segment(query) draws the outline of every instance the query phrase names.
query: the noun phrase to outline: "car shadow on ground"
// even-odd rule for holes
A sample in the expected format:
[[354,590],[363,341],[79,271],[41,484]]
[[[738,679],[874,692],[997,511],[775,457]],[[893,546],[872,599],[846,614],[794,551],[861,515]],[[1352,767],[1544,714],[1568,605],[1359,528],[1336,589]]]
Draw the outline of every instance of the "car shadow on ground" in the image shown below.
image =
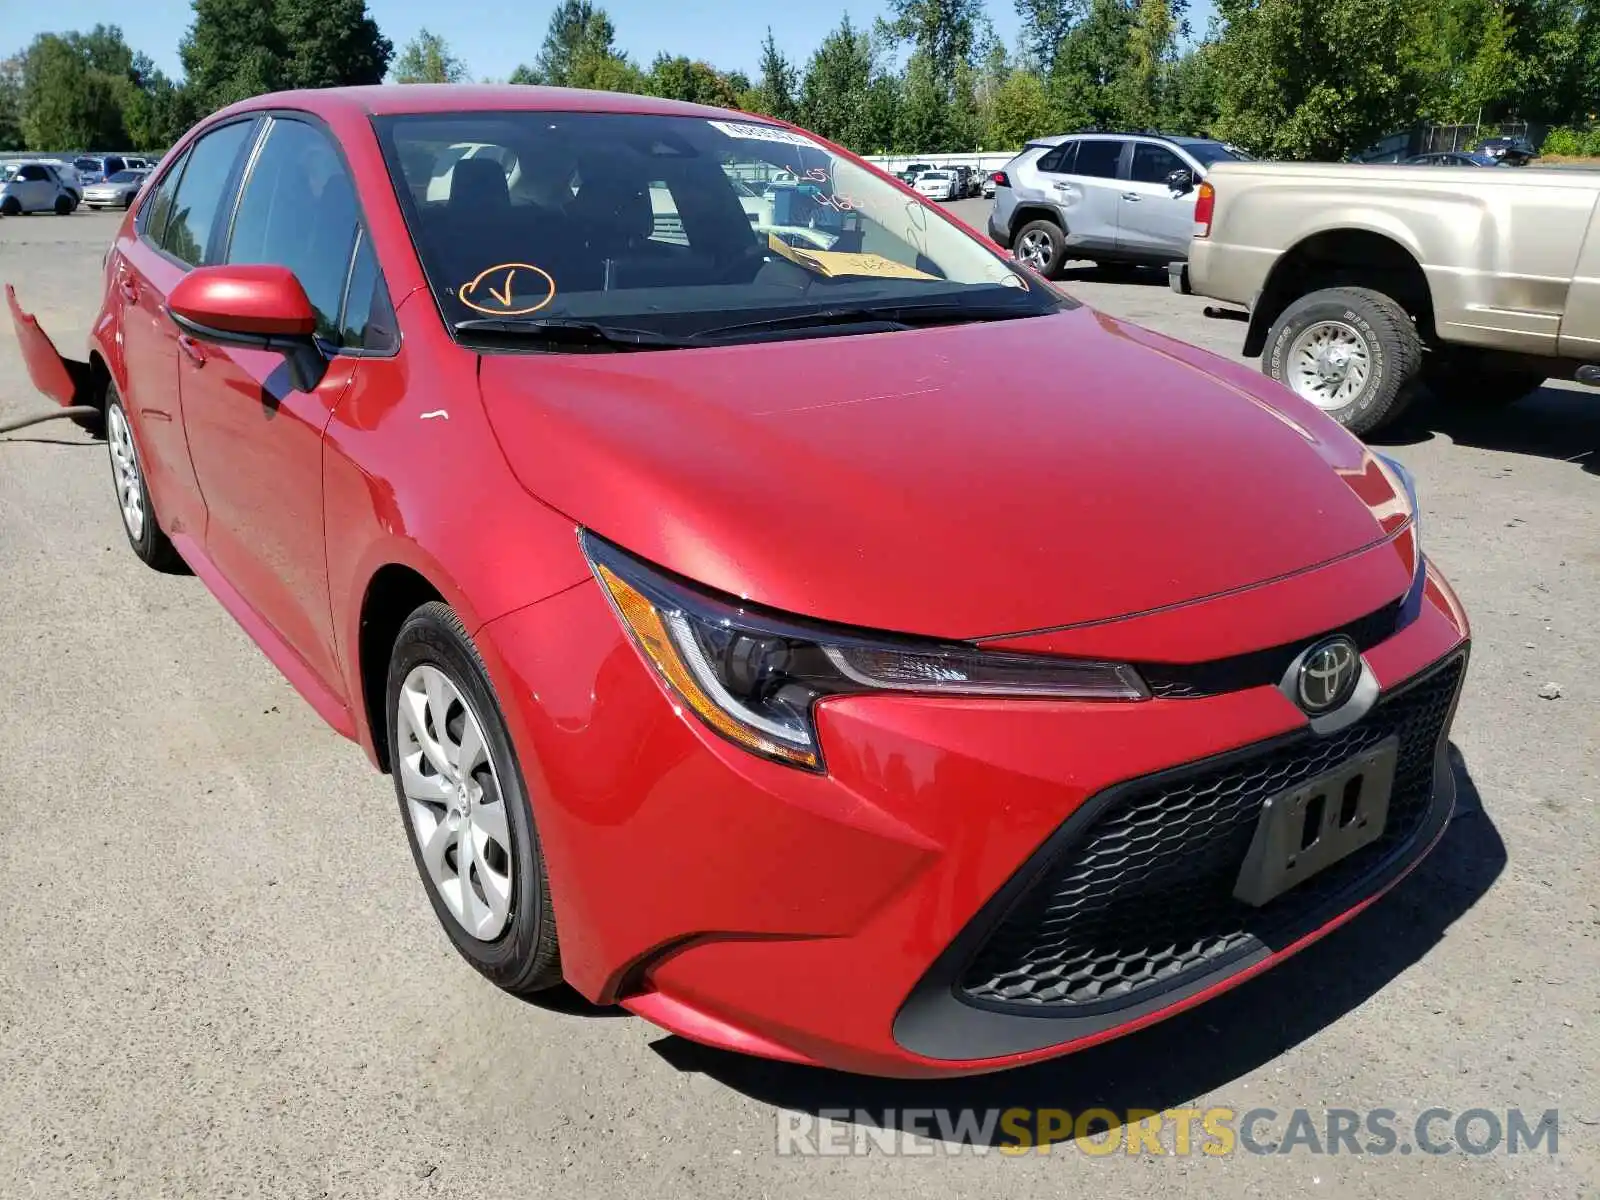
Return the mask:
[[[1441,841],[1425,861],[1382,900],[1342,928],[1260,976],[1215,999],[1157,1025],[1058,1060],[987,1076],[935,1081],[883,1080],[764,1060],[712,1049],[669,1034],[651,1047],[677,1070],[700,1072],[748,1096],[785,1109],[816,1114],[863,1111],[872,1122],[888,1119],[905,1131],[904,1117],[913,1117],[918,1135],[937,1137],[942,1126],[916,1110],[1050,1108],[1078,1114],[1095,1107],[1125,1114],[1134,1108],[1159,1112],[1183,1105],[1251,1073],[1355,1009],[1424,957],[1491,886],[1506,864],[1505,846],[1483,807],[1459,751],[1451,745],[1450,757],[1457,784],[1457,809]],[[996,1122],[985,1135],[968,1127],[965,1136],[979,1144],[1000,1144],[1006,1137]]]
[[1558,388],[1546,385],[1511,405],[1499,408],[1480,408],[1468,403],[1452,402],[1450,394],[1421,396],[1396,424],[1368,439],[1381,445],[1410,445],[1423,443],[1442,433],[1458,445],[1571,461],[1590,474],[1600,475],[1600,390]]
[[1167,270],[1164,266],[1147,266],[1115,263],[1101,264],[1068,261],[1053,277],[1054,282],[1062,283],[1085,282],[1109,282],[1144,285],[1165,288],[1169,286]]

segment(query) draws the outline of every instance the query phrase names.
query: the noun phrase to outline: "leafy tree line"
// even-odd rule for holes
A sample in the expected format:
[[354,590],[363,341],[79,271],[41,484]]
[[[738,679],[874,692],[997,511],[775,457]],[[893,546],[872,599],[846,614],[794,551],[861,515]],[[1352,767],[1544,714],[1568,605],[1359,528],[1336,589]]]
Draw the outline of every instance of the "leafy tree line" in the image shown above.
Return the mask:
[[[916,153],[1016,147],[1033,135],[1087,127],[1155,128],[1213,134],[1269,156],[1339,158],[1387,133],[1426,120],[1480,125],[1511,118],[1586,128],[1600,107],[1600,0],[1217,0],[1215,17],[1196,39],[1185,0],[1014,0],[1021,27],[1016,47],[998,41],[982,0],[890,0],[885,16],[864,29],[845,16],[805,61],[791,60],[767,30],[755,77],[687,57],[663,55],[637,63],[617,47],[614,22],[593,0],[558,0],[542,45],[509,81],[649,94],[753,111],[797,122],[859,151]],[[282,88],[380,82],[459,82],[470,73],[441,35],[425,30],[396,53],[360,0],[194,0],[195,19],[180,48],[186,79],[172,82],[126,44],[116,26],[42,36],[0,66],[0,148],[163,147],[199,116],[242,97]],[[1562,133],[1562,145],[1589,146],[1595,140]]]

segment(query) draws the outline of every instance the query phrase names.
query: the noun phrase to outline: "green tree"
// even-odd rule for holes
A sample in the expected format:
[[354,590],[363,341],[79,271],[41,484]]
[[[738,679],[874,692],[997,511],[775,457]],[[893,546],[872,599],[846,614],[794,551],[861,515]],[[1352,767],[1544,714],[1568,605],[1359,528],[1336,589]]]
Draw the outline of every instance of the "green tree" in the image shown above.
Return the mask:
[[798,107],[802,124],[824,137],[860,152],[882,143],[886,132],[874,125],[876,108],[873,102],[874,57],[870,37],[851,23],[847,13],[838,28],[827,35],[809,61],[801,85]]
[[613,24],[604,10],[596,7],[587,0],[562,0],[550,18],[545,39],[532,67],[519,67],[511,82],[543,84],[553,86],[588,86],[577,81],[580,74],[586,67],[591,73],[600,59],[617,57],[613,47],[615,33]]
[[984,149],[1003,150],[1019,149],[1029,140],[1055,131],[1053,112],[1043,80],[1032,71],[1016,68],[1010,71],[998,89],[983,134]]
[[1169,0],[1138,0],[1129,32],[1128,63],[1122,78],[1122,111],[1133,128],[1155,128],[1165,110],[1165,97],[1177,33],[1178,19]]
[[798,114],[796,93],[798,72],[795,67],[779,49],[769,25],[762,47],[759,84],[755,88],[755,99],[746,107],[784,121],[793,121]]
[[23,57],[19,55],[0,60],[0,150],[11,151],[25,149],[26,143],[23,127],[23,100],[24,92]]
[[27,147],[39,150],[82,148],[106,148],[125,145],[128,139],[123,123],[120,91],[126,81],[90,66],[90,54],[77,35],[42,34],[35,38],[24,55],[22,70],[22,128]]
[[194,0],[194,20],[180,45],[186,87],[198,111],[205,112],[251,96],[287,88],[381,83],[394,51],[370,17],[363,0]]
[[275,22],[287,51],[282,71],[286,86],[294,88],[318,88],[340,86],[382,83],[395,51],[366,9],[366,0],[277,0]]
[[671,56],[664,54],[657,55],[646,77],[646,93],[665,98],[730,108],[737,107],[738,93],[728,79],[708,64],[682,56]]
[[1323,0],[1311,5],[1297,0],[1217,0],[1222,34],[1214,50],[1218,84],[1219,113],[1214,131],[1260,154],[1295,159],[1338,159],[1417,119],[1426,89],[1415,39],[1420,6],[1428,0]]
[[1192,134],[1209,134],[1218,116],[1218,84],[1215,66],[1215,42],[1203,42],[1182,54],[1172,66],[1161,124],[1165,128]]
[[1021,21],[1021,38],[1029,63],[1045,77],[1049,77],[1054,69],[1056,57],[1071,28],[1086,15],[1088,8],[1087,0],[1015,0],[1016,11]]
[[464,61],[454,56],[444,38],[423,28],[403,49],[395,61],[393,73],[394,81],[401,84],[436,83],[457,83],[465,81],[470,75]]
[[1122,0],[1093,0],[1085,17],[1073,26],[1058,51],[1047,84],[1059,124],[1065,129],[1127,127],[1130,123],[1125,108],[1132,62],[1129,52],[1134,24],[1133,14]]

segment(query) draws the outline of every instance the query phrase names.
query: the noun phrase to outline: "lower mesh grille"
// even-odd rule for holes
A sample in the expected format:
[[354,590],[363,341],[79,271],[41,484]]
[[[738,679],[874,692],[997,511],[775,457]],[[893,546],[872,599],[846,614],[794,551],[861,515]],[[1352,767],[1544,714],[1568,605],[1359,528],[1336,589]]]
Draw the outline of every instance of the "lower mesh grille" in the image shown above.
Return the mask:
[[[1250,951],[1360,884],[1410,848],[1430,809],[1435,751],[1465,669],[1459,656],[1379,703],[1362,722],[1325,738],[1306,733],[1208,769],[1128,787],[1055,859],[990,935],[959,980],[959,994],[984,1006],[1029,1011],[1121,1007]],[[1258,909],[1238,901],[1231,895],[1265,800],[1324,773],[1392,736],[1399,738],[1398,760],[1385,830],[1381,837]]]

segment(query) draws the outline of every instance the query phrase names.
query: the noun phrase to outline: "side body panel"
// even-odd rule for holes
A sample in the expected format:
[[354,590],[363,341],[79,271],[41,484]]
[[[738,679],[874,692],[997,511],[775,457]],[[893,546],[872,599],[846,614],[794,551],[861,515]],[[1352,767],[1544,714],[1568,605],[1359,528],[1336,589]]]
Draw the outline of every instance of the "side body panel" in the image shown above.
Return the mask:
[[1554,356],[1569,293],[1600,194],[1600,181],[1587,173],[1537,169],[1499,170],[1346,164],[1220,163],[1207,176],[1217,191],[1211,235],[1191,243],[1190,285],[1197,294],[1251,306],[1282,256],[1315,235],[1359,229],[1386,237],[1417,260],[1428,280],[1438,335],[1445,341]]

